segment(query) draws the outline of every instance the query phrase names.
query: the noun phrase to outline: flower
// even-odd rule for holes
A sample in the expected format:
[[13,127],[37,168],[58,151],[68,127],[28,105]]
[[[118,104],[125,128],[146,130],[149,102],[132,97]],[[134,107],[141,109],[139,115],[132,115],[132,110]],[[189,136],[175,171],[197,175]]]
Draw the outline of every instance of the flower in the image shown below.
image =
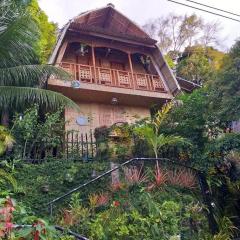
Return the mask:
[[120,202],[118,201],[113,201],[113,206],[115,207],[119,207],[120,206]]

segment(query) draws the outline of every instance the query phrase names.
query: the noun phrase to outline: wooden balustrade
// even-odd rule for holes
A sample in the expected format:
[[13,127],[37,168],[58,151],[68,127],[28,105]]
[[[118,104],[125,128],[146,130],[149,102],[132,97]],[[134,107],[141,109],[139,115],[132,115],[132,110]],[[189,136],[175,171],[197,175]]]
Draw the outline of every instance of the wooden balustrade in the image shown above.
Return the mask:
[[82,82],[88,83],[92,83],[109,86],[116,87],[135,89],[147,91],[151,91],[166,92],[165,88],[161,79],[158,75],[154,75],[141,73],[134,73],[132,76],[131,72],[114,69],[109,68],[97,67],[94,70],[94,66],[71,63],[63,62],[60,65],[61,67],[73,76],[74,80],[78,80]]

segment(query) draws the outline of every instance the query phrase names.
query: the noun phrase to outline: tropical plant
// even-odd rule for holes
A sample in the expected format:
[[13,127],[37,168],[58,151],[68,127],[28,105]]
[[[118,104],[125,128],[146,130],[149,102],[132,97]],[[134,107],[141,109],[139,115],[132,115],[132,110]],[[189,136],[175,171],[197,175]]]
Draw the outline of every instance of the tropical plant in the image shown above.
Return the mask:
[[106,206],[109,202],[110,198],[108,194],[107,193],[103,193],[103,192],[99,194],[97,200],[96,206],[98,207],[102,206]]
[[0,125],[0,156],[3,155],[8,148],[12,148],[13,145],[15,140],[14,139],[9,130],[5,127]]
[[132,166],[130,167],[125,167],[124,169],[124,173],[125,179],[127,183],[127,184],[131,185],[136,184],[140,184],[146,182],[148,178],[146,174],[143,173],[143,165],[139,170],[136,166]]
[[5,171],[2,169],[0,169],[0,186],[1,190],[0,192],[0,196],[5,196],[9,195],[9,194],[11,190],[15,192],[18,190],[18,187],[16,179],[9,173]]
[[160,134],[160,129],[163,122],[166,118],[173,105],[172,103],[167,103],[169,104],[165,104],[161,110],[159,110],[151,121],[141,126],[135,128],[135,132],[146,140],[148,144],[153,150],[156,158],[158,158],[158,154],[161,147],[168,145],[173,145],[179,143],[185,143],[190,145],[190,143],[185,139],[179,136],[175,136],[171,135],[172,136],[167,136],[161,133]]
[[20,156],[24,158],[29,158],[32,153],[34,152],[35,157],[39,157],[44,150],[47,154],[47,151],[60,146],[62,142],[64,134],[64,128],[65,122],[62,118],[62,109],[49,113],[45,113],[45,120],[41,121],[39,114],[39,106],[36,105],[24,111],[23,115],[16,114],[13,121],[13,126],[11,131],[14,136],[16,140],[16,145],[14,149],[15,158]]
[[155,166],[154,177],[154,182],[150,184],[147,188],[149,190],[151,190],[156,187],[162,187],[167,181],[167,174],[164,170],[163,171],[160,167],[158,163],[158,160]]
[[220,228],[220,230],[218,234],[214,235],[213,240],[230,240],[234,238],[235,233],[238,229],[235,227],[234,226],[232,222],[229,218],[225,217],[224,217],[220,219],[218,223]]
[[174,171],[169,171],[167,175],[167,180],[169,184],[186,188],[195,188],[196,186],[196,177],[194,173],[193,173],[189,170],[182,169],[178,169]]
[[0,1],[0,107],[2,114],[13,108],[19,107],[19,110],[24,106],[34,103],[38,103],[46,108],[55,108],[63,105],[72,107],[77,105],[66,97],[58,93],[44,89],[46,86],[48,78],[53,75],[63,79],[68,79],[71,77],[62,70],[49,65],[38,65],[37,58],[34,49],[34,44],[38,37],[38,29],[30,14],[12,0],[10,1]]

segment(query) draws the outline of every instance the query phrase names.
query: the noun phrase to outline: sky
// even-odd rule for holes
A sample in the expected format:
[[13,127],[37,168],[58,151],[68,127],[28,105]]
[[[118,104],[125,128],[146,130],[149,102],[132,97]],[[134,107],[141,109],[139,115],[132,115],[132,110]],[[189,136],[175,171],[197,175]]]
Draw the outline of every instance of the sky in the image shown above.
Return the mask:
[[[218,21],[222,28],[220,37],[221,39],[221,49],[228,50],[234,43],[237,38],[240,38],[240,22],[238,22],[196,10],[170,2],[166,0],[38,0],[41,8],[45,11],[48,16],[50,21],[57,23],[61,27],[68,21],[82,12],[100,7],[106,6],[110,2],[114,4],[116,9],[120,11],[140,25],[144,25],[148,20],[168,15],[170,13],[183,14],[190,14],[195,13],[200,16],[205,20],[210,22],[214,21]],[[235,13],[240,15],[240,0],[195,0],[195,1],[221,9]],[[194,5],[184,0],[174,0],[176,1],[190,5]],[[224,13],[218,12],[220,13],[240,20],[240,17],[234,16]],[[205,8],[195,4],[196,7]]]

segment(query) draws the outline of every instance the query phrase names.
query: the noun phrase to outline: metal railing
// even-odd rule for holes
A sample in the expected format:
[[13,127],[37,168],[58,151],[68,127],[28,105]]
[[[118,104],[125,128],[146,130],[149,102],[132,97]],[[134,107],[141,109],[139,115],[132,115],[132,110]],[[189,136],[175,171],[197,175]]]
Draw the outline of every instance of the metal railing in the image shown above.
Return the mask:
[[94,178],[80,185],[66,193],[61,196],[57,198],[56,198],[47,204],[50,208],[50,212],[52,216],[53,204],[57,202],[58,202],[67,197],[78,191],[83,188],[84,188],[93,183],[106,176],[111,174],[113,172],[118,170],[131,163],[135,161],[166,161],[169,163],[171,163],[185,168],[190,169],[196,172],[197,173],[202,172],[192,167],[184,165],[185,164],[178,163],[174,161],[167,158],[133,158],[127,161],[126,161],[118,166],[113,168]]
[[209,227],[213,235],[214,234],[218,232],[218,225],[215,219],[214,214],[214,209],[213,207],[211,194],[206,178],[206,173],[200,170],[172,160],[167,158],[133,158],[127,161],[126,161],[118,166],[111,169],[88,181],[74,188],[68,192],[56,198],[49,202],[46,206],[49,207],[50,216],[53,216],[53,205],[70,196],[74,193],[92,184],[118,170],[126,166],[135,161],[139,162],[144,161],[160,161],[172,164],[173,165],[185,168],[195,172],[196,175],[198,179],[200,190],[201,195],[202,195],[203,202],[206,206],[208,210],[207,209],[206,214],[208,219]]

